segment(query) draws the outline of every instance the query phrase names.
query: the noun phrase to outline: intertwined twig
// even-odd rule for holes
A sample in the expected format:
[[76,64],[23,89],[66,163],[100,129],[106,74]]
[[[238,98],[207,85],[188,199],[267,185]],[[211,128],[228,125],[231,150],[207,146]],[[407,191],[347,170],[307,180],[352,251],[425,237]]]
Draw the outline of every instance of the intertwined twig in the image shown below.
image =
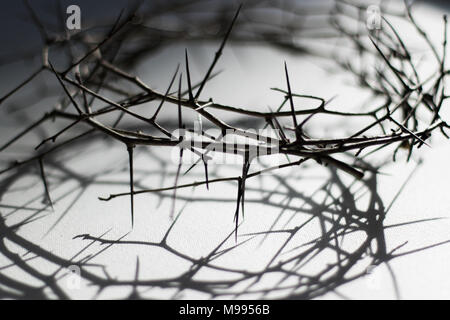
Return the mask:
[[[333,55],[341,67],[352,74],[382,102],[371,110],[354,113],[331,109],[323,98],[293,92],[288,67],[285,62],[286,88],[273,88],[282,95],[281,105],[274,111],[267,112],[220,104],[212,98],[203,98],[227,41],[261,41],[297,52],[314,52],[296,44],[286,37],[304,28],[287,22],[284,28],[274,25],[277,34],[259,30],[254,13],[265,5],[257,2],[236,9],[232,18],[226,9],[223,17],[229,17],[227,27],[220,28],[222,37],[219,47],[202,79],[196,82],[190,77],[189,52],[185,51],[184,68],[176,67],[166,90],[162,92],[156,90],[129,71],[129,67],[143,54],[155,49],[155,43],[127,48],[127,41],[157,35],[164,39],[179,39],[189,35],[146,26],[145,21],[172,8],[161,8],[158,13],[133,8],[128,15],[121,13],[104,37],[94,45],[89,31],[53,37],[29,5],[29,10],[43,38],[42,65],[18,86],[0,98],[1,106],[44,72],[54,75],[65,95],[57,106],[0,147],[2,152],[32,131],[52,120],[69,120],[69,124],[37,145],[35,154],[23,160],[16,161],[0,171],[4,175],[34,162],[38,163],[47,201],[51,205],[52,199],[45,168],[47,157],[66,148],[87,136],[101,133],[126,147],[129,165],[129,191],[99,198],[105,201],[129,195],[131,203],[131,223],[134,224],[134,196],[173,190],[172,201],[177,199],[176,189],[236,181],[237,188],[234,235],[237,241],[239,218],[243,216],[247,181],[264,173],[313,161],[330,167],[334,180],[324,185],[326,193],[331,182],[343,188],[335,170],[346,172],[364,184],[373,195],[370,214],[353,212],[349,215],[339,211],[346,205],[330,194],[331,203],[315,204],[321,211],[320,218],[333,224],[331,231],[327,231],[304,252],[274,265],[278,253],[262,272],[253,273],[242,270],[223,270],[242,274],[241,282],[251,278],[254,283],[267,273],[284,272],[286,278],[295,277],[297,282],[288,286],[281,286],[275,290],[291,291],[290,297],[312,298],[350,279],[343,279],[346,272],[368,249],[373,238],[378,241],[378,250],[373,256],[375,264],[393,256],[383,248],[383,233],[375,234],[373,230],[380,230],[385,211],[375,189],[376,171],[364,160],[376,151],[396,143],[393,158],[400,148],[406,148],[411,156],[412,152],[427,143],[432,134],[439,130],[446,136],[447,123],[441,117],[440,112],[448,97],[445,92],[445,81],[449,72],[446,68],[447,20],[445,16],[442,50],[438,50],[415,20],[408,4],[404,16],[426,42],[435,59],[435,71],[431,74],[422,75],[407,45],[391,23],[387,11],[382,21],[382,28],[372,31],[361,28],[349,30],[339,17],[345,16],[364,24],[361,14],[367,8],[347,1],[337,1],[328,18],[336,35],[353,44],[361,60],[372,59],[375,66],[384,66],[371,71],[362,69]],[[221,295],[223,288],[230,288],[235,282],[220,282],[202,283],[192,279],[202,267],[216,268],[212,261],[229,250],[222,247],[225,241],[203,259],[197,260],[178,252],[167,243],[172,226],[160,242],[129,242],[85,235],[80,238],[103,244],[131,244],[161,247],[194,265],[188,273],[174,279],[122,282],[97,277],[83,270],[83,277],[103,288],[110,285],[164,286],[182,288],[194,287],[213,296]],[[136,188],[134,166],[135,146],[180,148],[180,159],[174,185],[156,189]],[[313,118],[323,114],[341,118],[374,119],[371,123],[344,137],[312,138],[305,128]],[[211,153],[228,152],[242,157],[242,173],[237,176],[211,177],[208,165]],[[335,249],[339,259],[320,274],[310,277],[297,272],[297,268],[303,265],[316,250],[322,250],[324,245]],[[199,158],[187,171],[199,163],[203,163],[205,179],[186,184],[178,184],[184,152],[192,152]],[[60,266],[70,265],[71,261],[55,257],[14,234],[14,228],[5,226],[2,219],[1,236]],[[214,114],[216,110],[240,116],[248,123],[260,122],[262,127],[270,127],[279,134],[275,137],[256,133],[248,127],[232,125]],[[367,238],[356,252],[348,253],[331,243],[356,229],[367,231]],[[261,156],[279,154],[296,158],[293,162],[287,157],[286,163],[261,170],[251,171],[253,165]],[[205,131],[195,132],[183,115],[185,111],[194,113],[222,134],[213,137]],[[58,68],[50,58],[53,48],[67,46],[70,64]],[[158,117],[163,108],[173,108],[177,115],[172,123],[164,125]],[[154,101],[160,101],[152,117],[142,115],[136,107]],[[305,109],[297,106],[297,97],[320,103],[317,107]],[[89,129],[63,142],[59,142],[68,132],[87,125]],[[289,234],[287,244],[303,227],[298,226],[292,229],[272,231]],[[251,142],[238,143],[225,140],[225,134],[244,137]],[[121,124],[125,116],[133,119],[136,129],[122,129]],[[45,281],[58,297],[64,297],[53,279]],[[23,264],[3,245],[0,251],[18,264]],[[133,85],[137,93],[116,86],[119,80]],[[99,119],[106,115],[116,115],[116,120],[111,124]],[[75,45],[86,49],[84,54],[76,55],[70,48]],[[324,275],[336,267],[339,271],[328,278]],[[239,33],[239,29],[248,31],[250,25],[255,26],[250,33]],[[142,126],[150,128],[152,133],[139,131]],[[340,155],[351,156],[351,162],[342,160]],[[100,102],[104,106],[94,108],[94,102]],[[293,7],[289,14],[300,15]],[[356,10],[358,16],[352,17],[351,10]],[[174,135],[173,127],[177,128],[179,134]],[[44,277],[32,271],[39,279]]]

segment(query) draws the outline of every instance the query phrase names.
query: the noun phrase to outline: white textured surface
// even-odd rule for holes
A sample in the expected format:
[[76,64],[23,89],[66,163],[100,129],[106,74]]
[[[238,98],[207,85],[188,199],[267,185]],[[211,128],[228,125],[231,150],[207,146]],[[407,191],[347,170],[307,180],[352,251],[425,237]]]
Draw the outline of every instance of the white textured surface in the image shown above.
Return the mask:
[[[207,95],[215,96],[215,101],[226,104],[264,109],[269,105],[276,109],[281,95],[269,90],[270,87],[284,87],[283,60],[287,61],[295,91],[329,98],[339,95],[332,105],[334,109],[355,101],[358,89],[342,85],[342,78],[328,73],[317,62],[308,58],[292,56],[265,48],[245,48],[235,45],[227,48],[218,68],[226,70],[208,86]],[[127,170],[102,176],[97,179],[106,182],[89,188],[73,206],[64,214],[77,192],[55,204],[55,212],[47,212],[45,217],[22,228],[20,234],[59,255],[70,257],[87,243],[72,236],[87,233],[98,236],[111,228],[107,238],[115,239],[130,231],[129,201],[128,197],[105,202],[98,201],[96,197],[118,192],[127,192]],[[405,251],[449,240],[450,204],[448,193],[450,143],[437,138],[430,148],[423,147],[420,154],[424,159],[390,210],[385,221],[386,225],[442,216],[447,219],[388,229],[385,236],[389,250],[409,241],[401,250]],[[204,255],[234,228],[233,218],[235,206],[236,183],[211,185],[208,193],[204,186],[179,192],[178,210],[184,205],[183,197],[218,198],[231,200],[226,202],[208,201],[193,201],[186,206],[170,238],[171,244],[178,249],[195,257]],[[450,298],[450,252],[448,244],[395,259],[390,262],[402,298]],[[145,278],[163,278],[172,276],[186,270],[188,264],[162,250],[135,246],[115,246],[99,256],[94,262],[107,265],[109,273],[122,279],[134,279],[136,256],[140,259],[140,277]],[[169,196],[161,202],[155,195],[136,195],[135,212],[135,227],[126,240],[158,241],[172,222],[169,217],[171,202]],[[65,155],[69,167],[86,177],[103,170],[119,170],[128,167],[126,150],[117,144],[107,145],[103,142],[97,144],[93,143],[72,155]],[[396,298],[392,277],[386,266],[382,265],[369,276],[339,287],[336,291],[350,298]],[[250,242],[219,263],[225,266],[258,270],[277,249],[283,238],[270,237],[261,248],[258,240]],[[148,83],[167,83],[170,76],[166,69],[183,60],[183,45],[166,48],[138,69],[138,74]],[[415,167],[417,158],[407,165],[401,161],[382,169],[384,174],[379,179],[378,190],[386,207]],[[246,205],[245,221],[239,230],[241,234],[266,230],[275,221],[280,209],[249,201]],[[136,157],[136,179],[147,187],[170,186],[174,180],[173,174],[168,176],[161,185],[160,174],[150,172],[160,165],[139,148]],[[27,192],[10,193],[3,198],[1,204],[20,205],[43,191],[38,177],[17,181],[17,187],[22,183],[35,182],[36,187]],[[215,47],[205,46],[204,50],[190,48],[193,65],[192,77],[199,79],[212,55]],[[327,176],[326,171],[315,166],[305,174],[314,178],[298,181],[298,190],[312,191],[321,184],[320,179]],[[427,28],[435,34],[440,34],[441,22],[437,11],[421,7],[420,15],[427,23]],[[73,180],[51,188],[52,199],[56,199],[78,184]],[[89,298],[95,291],[95,287],[71,292],[75,298]],[[203,179],[203,170],[201,166],[190,176],[184,177],[179,183]],[[14,133],[13,124],[2,123],[2,142]],[[177,169],[170,161],[169,153],[160,148],[154,151],[167,161],[171,173]],[[148,295],[152,297],[168,298],[173,292],[154,289]],[[123,296],[128,288],[105,292],[102,298]],[[219,169],[219,175],[238,174],[240,169],[232,166]],[[18,211],[7,219],[8,225],[20,220],[28,213]],[[299,241],[315,238],[317,229],[304,230]],[[209,279],[222,278],[222,274],[208,272],[201,276]],[[263,184],[264,188],[277,187],[267,176]],[[185,297],[203,298],[188,291]],[[248,199],[257,198],[258,194],[247,192]],[[322,298],[336,298],[335,293],[329,293]],[[27,204],[32,207],[38,206],[40,200]],[[34,146],[36,141],[28,140],[26,146]],[[60,219],[51,232],[45,235],[51,226]],[[99,250],[101,246],[93,245],[92,252]],[[0,209],[3,215],[8,214],[8,209]],[[120,184],[109,184],[117,180]],[[283,224],[284,215],[278,225]]]

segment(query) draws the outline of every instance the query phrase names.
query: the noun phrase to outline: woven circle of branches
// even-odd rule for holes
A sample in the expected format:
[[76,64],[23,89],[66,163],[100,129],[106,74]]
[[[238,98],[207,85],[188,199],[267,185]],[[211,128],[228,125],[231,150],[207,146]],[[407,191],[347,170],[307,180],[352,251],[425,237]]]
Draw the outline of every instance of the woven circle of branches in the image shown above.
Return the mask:
[[[10,262],[0,267],[0,296],[11,298],[71,298],[63,283],[71,266],[77,266],[81,279],[99,295],[113,287],[131,288],[130,298],[152,297],[155,289],[167,289],[171,297],[178,298],[185,292],[194,292],[206,298],[269,297],[302,299],[318,297],[367,274],[367,268],[415,251],[399,252],[386,249],[383,220],[390,206],[384,204],[377,190],[377,176],[380,165],[371,164],[370,157],[392,147],[389,157],[394,160],[399,150],[408,150],[407,160],[437,132],[445,135],[449,125],[441,118],[440,111],[447,98],[444,86],[448,71],[445,67],[447,38],[447,18],[443,19],[442,48],[436,47],[414,18],[409,3],[400,11],[391,11],[380,5],[380,27],[369,31],[366,26],[367,6],[348,1],[336,1],[325,15],[329,36],[346,41],[351,53],[343,58],[334,53],[321,58],[334,61],[341,70],[356,77],[362,90],[368,90],[379,105],[357,112],[349,112],[329,107],[330,101],[320,97],[294,92],[288,65],[284,64],[285,88],[274,88],[281,96],[280,104],[268,112],[224,104],[205,96],[210,82],[217,74],[216,66],[228,42],[261,43],[295,54],[321,56],[319,52],[296,41],[308,27],[307,23],[297,23],[304,16],[324,15],[323,9],[250,1],[240,6],[225,4],[219,9],[215,4],[204,20],[187,18],[200,7],[195,1],[146,7],[140,4],[122,12],[108,28],[88,28],[75,32],[47,25],[27,2],[27,9],[42,37],[41,66],[21,83],[0,98],[0,106],[17,96],[31,103],[29,98],[19,94],[42,74],[50,74],[59,86],[47,95],[61,95],[54,109],[44,114],[0,147],[2,154],[29,135],[50,123],[69,122],[52,135],[44,137],[27,158],[15,161],[0,171],[2,197],[18,190],[14,186],[25,174],[38,177],[45,191],[36,198],[42,200],[45,208],[28,208],[34,199],[0,218],[0,253]],[[129,198],[132,229],[137,222],[135,218],[135,198],[151,193],[172,203],[167,216],[173,220],[158,241],[130,240],[125,236],[109,239],[107,233],[100,235],[84,234],[74,235],[74,241],[87,241],[88,245],[71,257],[60,256],[32,242],[18,232],[25,226],[33,223],[54,205],[51,188],[68,180],[76,180],[79,186],[61,197],[83,192],[93,185],[114,183],[101,180],[102,175],[128,171],[127,192],[99,195],[99,200],[115,202],[117,198]],[[211,186],[218,184],[233,185],[235,197],[216,199],[216,204],[233,201],[234,227],[226,236],[198,256],[178,248],[171,242],[183,210],[177,210],[176,201],[192,202],[206,200],[187,196],[181,190]],[[158,91],[135,75],[132,70],[135,65],[162,46],[181,40],[193,41],[198,39],[221,40],[201,79],[191,78],[188,49],[184,53],[185,60],[175,67],[165,90]],[[172,277],[144,278],[140,275],[142,259],[137,259],[134,279],[121,279],[108,273],[109,266],[95,261],[103,251],[122,247],[160,249],[181,261],[186,268]],[[82,159],[84,149],[93,146],[100,149],[103,143],[122,146],[128,166],[98,172],[88,177],[75,172],[64,165],[64,155],[69,154],[86,166]],[[248,233],[239,231],[243,223],[245,205],[250,202],[278,209],[295,212],[282,227]],[[253,241],[264,241],[272,237],[281,239],[279,247],[254,269],[231,266],[224,262],[243,246]],[[347,136],[313,137],[307,130],[311,120],[322,115],[343,119],[357,119],[368,123]],[[403,37],[390,22],[390,18],[400,19],[414,28],[433,55],[434,70],[423,73]],[[151,162],[160,162],[159,176],[174,176],[173,185],[147,189],[136,177],[135,160],[137,148]],[[228,153],[241,157],[240,174],[223,176],[217,168],[211,170],[213,154]],[[303,172],[320,167],[330,175],[311,195],[299,189],[295,181],[303,179]],[[179,20],[180,29],[170,30],[146,24],[170,13]],[[11,268],[17,268],[38,282],[32,285],[4,273]],[[178,162],[173,171],[168,164],[167,153],[163,157],[154,150],[177,150]],[[282,25],[272,24],[267,17],[280,12],[294,16]],[[285,162],[270,166],[261,164],[260,159],[280,154]],[[193,169],[198,166],[203,168],[203,177],[188,183],[179,183],[180,176],[198,178]],[[318,222],[320,233],[304,240],[304,230]],[[7,223],[21,209],[32,213],[17,223]],[[152,105],[150,117],[141,113],[139,106]],[[93,245],[101,245],[98,253],[82,256]],[[317,104],[311,108],[300,107],[299,99]],[[161,113],[168,109],[173,110],[171,119],[161,119]],[[227,121],[217,113],[237,116],[238,121]],[[371,68],[355,65],[354,60],[367,61]],[[187,166],[182,161],[188,155],[197,159]],[[33,265],[34,260],[44,261],[47,269]],[[296,168],[287,178],[281,174],[287,168]],[[273,135],[264,135],[253,129],[272,130]],[[202,120],[200,128],[192,129],[195,118]],[[215,279],[204,278],[203,273],[216,272]],[[272,183],[248,184],[258,179]],[[368,200],[362,204],[357,201],[363,194]],[[244,138],[244,142],[226,139],[230,137]],[[40,101],[46,98],[46,92],[40,92]],[[211,135],[209,129],[217,129],[218,135]],[[270,190],[273,180],[279,187]],[[248,192],[261,196],[248,198]],[[348,19],[358,27],[349,27]],[[143,171],[148,177],[156,173]]]

